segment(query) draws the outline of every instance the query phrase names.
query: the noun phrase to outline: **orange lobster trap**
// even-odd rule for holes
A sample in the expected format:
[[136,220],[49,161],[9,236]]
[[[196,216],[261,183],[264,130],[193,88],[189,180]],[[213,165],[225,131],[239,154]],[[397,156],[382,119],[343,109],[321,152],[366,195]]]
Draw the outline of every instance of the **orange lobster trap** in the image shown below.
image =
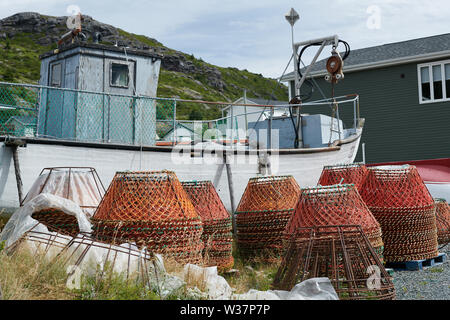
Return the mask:
[[436,222],[438,241],[438,245],[447,245],[450,241],[450,206],[445,199],[435,198],[436,214]]
[[364,164],[360,163],[352,163],[354,164],[349,164],[328,166],[324,166],[323,170],[319,179],[318,185],[327,186],[327,185],[344,184],[354,184],[359,192],[367,176],[368,170]]
[[334,225],[360,225],[377,253],[382,259],[383,248],[383,244],[380,225],[364,202],[353,184],[346,184],[342,185],[321,186],[302,189],[293,215],[285,231],[285,239],[289,239],[291,234],[298,228]]
[[384,245],[384,257],[386,262],[400,262],[432,258],[438,255],[438,248],[434,201],[422,180],[415,166],[404,165],[406,166],[382,166],[369,168],[367,178],[361,190],[361,196],[381,226]]
[[146,246],[148,250],[170,256],[182,263],[201,263],[202,259],[201,254],[204,246],[201,240],[203,229],[201,219],[183,188],[175,173],[170,171],[149,171],[145,172],[117,172],[92,219],[93,225],[93,233],[98,240],[105,241],[116,237],[127,239],[141,247]]
[[281,256],[283,249],[282,239],[284,230],[288,222],[291,217],[300,192],[300,188],[293,176],[270,176],[268,177],[258,177],[250,179],[235,213],[236,217],[237,241],[239,250],[244,257],[252,257],[259,256],[267,260],[278,260]]
[[188,195],[197,212],[201,218],[203,226],[202,240],[204,244],[203,258],[207,265],[213,266],[217,266],[219,270],[227,270],[233,267],[234,261],[232,254],[232,220],[230,215],[223,204],[211,181],[186,181],[181,184]]

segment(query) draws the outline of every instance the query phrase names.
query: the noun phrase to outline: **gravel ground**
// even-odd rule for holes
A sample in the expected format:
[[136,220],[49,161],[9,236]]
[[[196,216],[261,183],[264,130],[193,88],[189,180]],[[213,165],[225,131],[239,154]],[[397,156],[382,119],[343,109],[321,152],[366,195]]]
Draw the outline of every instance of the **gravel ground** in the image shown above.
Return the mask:
[[395,271],[393,274],[394,285],[396,290],[396,296],[398,300],[450,300],[450,263],[449,259],[450,251],[450,245],[448,245],[438,251],[441,253],[447,253],[447,261],[444,263],[433,267],[429,267],[419,271]]

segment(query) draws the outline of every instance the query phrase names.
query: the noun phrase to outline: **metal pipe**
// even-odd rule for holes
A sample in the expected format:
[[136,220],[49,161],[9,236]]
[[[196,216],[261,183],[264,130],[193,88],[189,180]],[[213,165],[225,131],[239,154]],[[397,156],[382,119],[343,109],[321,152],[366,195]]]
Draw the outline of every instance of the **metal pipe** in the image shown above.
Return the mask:
[[297,48],[301,46],[307,45],[320,42],[326,42],[326,44],[330,44],[334,43],[335,46],[339,45],[338,44],[339,39],[338,35],[334,35],[332,36],[324,37],[316,39],[310,40],[294,43],[294,46]]

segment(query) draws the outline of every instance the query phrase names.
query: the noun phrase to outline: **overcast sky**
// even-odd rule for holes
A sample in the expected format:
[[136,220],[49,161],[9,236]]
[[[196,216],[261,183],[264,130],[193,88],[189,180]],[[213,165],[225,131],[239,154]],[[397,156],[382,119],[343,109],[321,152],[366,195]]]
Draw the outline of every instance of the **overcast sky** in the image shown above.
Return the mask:
[[[55,16],[68,15],[67,9],[71,5],[77,5],[83,14],[91,15],[94,19],[122,28],[127,31],[148,36],[154,38],[171,48],[195,55],[212,64],[227,67],[235,67],[275,78],[281,75],[291,55],[291,36],[290,27],[283,16],[293,7],[300,13],[300,19],[295,26],[295,40],[300,41],[337,34],[355,49],[450,32],[450,2],[446,0],[427,1],[423,0],[358,0],[220,0],[139,0],[123,1],[85,0],[0,0],[0,19],[19,12],[32,11]],[[313,53],[313,49],[306,56],[305,62],[309,62]]]

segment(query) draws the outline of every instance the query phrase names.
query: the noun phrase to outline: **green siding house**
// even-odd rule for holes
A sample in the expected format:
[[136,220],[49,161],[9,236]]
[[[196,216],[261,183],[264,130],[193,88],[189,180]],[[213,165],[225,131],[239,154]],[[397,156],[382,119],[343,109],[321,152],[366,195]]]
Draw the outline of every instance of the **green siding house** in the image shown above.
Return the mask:
[[[365,143],[366,163],[444,158],[450,157],[450,33],[440,35],[360,49],[352,51],[344,63],[345,78],[335,86],[335,96],[357,93],[360,97],[360,114],[365,121],[361,144]],[[311,101],[331,97],[331,85],[324,80],[326,58],[314,64],[310,77],[314,86],[314,92]],[[340,110],[344,123],[351,125],[352,110],[345,110],[344,105]],[[292,72],[283,77],[282,81],[289,83],[291,99],[294,80],[294,76]],[[356,161],[362,161],[362,148],[360,147]]]

